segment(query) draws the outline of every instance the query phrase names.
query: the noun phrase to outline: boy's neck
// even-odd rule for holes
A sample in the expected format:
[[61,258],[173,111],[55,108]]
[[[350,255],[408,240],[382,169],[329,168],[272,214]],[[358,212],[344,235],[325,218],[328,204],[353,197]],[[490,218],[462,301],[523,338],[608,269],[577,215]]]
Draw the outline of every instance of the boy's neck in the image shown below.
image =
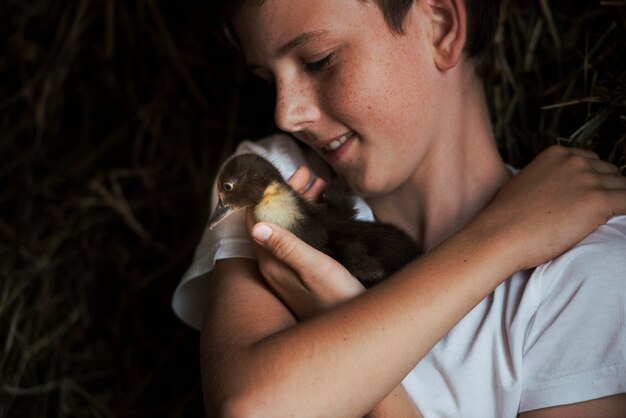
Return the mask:
[[478,79],[465,84],[465,90],[449,96],[446,105],[445,123],[441,124],[442,128],[419,168],[409,181],[392,193],[367,199],[378,220],[392,222],[407,231],[426,250],[431,249],[472,219],[489,203],[502,185],[512,175],[504,164],[496,147],[482,83]]

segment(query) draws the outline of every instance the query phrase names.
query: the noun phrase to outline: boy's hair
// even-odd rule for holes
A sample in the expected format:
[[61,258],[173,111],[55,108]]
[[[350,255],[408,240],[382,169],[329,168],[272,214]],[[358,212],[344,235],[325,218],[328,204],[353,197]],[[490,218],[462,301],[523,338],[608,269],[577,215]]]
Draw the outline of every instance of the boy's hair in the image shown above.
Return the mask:
[[[468,58],[477,57],[479,62],[482,56],[486,55],[493,39],[498,25],[500,5],[501,0],[465,0],[467,19],[467,32],[464,50]],[[390,29],[397,33],[402,33],[405,18],[414,0],[373,0],[381,11]],[[235,36],[230,22],[244,4],[251,2],[263,3],[264,0],[222,0],[220,10],[219,17],[227,35],[232,41]]]
[[[464,48],[467,57],[477,57],[483,55],[489,48],[493,39],[498,25],[500,4],[500,0],[464,0],[466,6],[467,22],[467,29],[466,40]],[[380,9],[390,29],[397,33],[403,33],[403,28],[404,20],[414,0],[374,0]]]

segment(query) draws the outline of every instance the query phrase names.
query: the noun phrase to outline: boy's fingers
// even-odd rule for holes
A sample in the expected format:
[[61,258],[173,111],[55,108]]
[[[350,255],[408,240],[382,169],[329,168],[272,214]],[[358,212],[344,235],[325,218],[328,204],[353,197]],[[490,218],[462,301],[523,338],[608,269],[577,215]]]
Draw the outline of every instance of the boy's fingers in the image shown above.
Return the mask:
[[[600,181],[603,188],[608,189],[617,189],[626,190],[626,177],[618,174],[605,174],[600,177]],[[626,196],[623,196],[623,198],[626,202]]]
[[319,256],[327,257],[322,253],[311,247],[307,244],[288,231],[274,225],[261,222],[254,225],[252,232],[252,236],[255,241],[273,254],[279,260],[297,272],[314,270],[322,261]]
[[598,159],[591,162],[591,167],[592,165],[593,169],[599,173],[610,174],[619,174],[620,172],[619,168],[615,165]]
[[316,202],[320,200],[323,192],[326,186],[325,182],[322,178],[318,177],[314,181],[307,191],[303,193],[303,197],[309,201]]
[[306,187],[310,180],[311,173],[306,166],[300,166],[292,175],[287,181],[287,182],[296,192],[301,193],[305,192]]
[[588,158],[595,159],[599,159],[599,158],[598,154],[592,151],[579,148],[567,147],[559,147],[570,153]]
[[325,184],[324,180],[318,177],[312,183],[307,189],[307,186],[311,179],[312,175],[311,171],[304,165],[298,168],[287,181],[287,182],[296,192],[300,194],[309,201],[316,202],[321,198],[323,190],[325,189]]

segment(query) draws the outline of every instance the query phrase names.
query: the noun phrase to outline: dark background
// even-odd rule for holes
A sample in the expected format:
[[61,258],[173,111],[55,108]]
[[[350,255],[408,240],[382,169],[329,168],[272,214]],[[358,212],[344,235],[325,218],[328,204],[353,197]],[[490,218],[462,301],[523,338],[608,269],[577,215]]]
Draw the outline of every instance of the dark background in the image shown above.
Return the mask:
[[[208,191],[217,166],[242,138],[256,138],[273,131],[273,92],[246,72],[237,53],[211,37],[213,12],[209,1],[3,0],[0,4],[0,346],[0,417],[86,416],[91,417],[201,416],[202,408],[198,360],[198,334],[176,320],[170,308],[171,294],[189,263],[209,213]],[[624,1],[510,1],[503,1],[503,15],[486,82],[497,137],[505,159],[521,168],[542,148],[556,142],[593,149],[623,168],[626,162],[626,17]]]

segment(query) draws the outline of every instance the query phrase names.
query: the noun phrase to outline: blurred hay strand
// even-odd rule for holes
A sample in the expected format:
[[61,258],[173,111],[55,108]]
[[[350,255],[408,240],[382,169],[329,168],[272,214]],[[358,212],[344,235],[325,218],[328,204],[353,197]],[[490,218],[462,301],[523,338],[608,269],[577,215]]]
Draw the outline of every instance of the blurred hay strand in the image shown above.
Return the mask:
[[[163,0],[91,0],[58,2],[9,0],[0,5],[2,44],[0,59],[0,313],[0,417],[26,416],[31,417],[56,416],[96,417],[199,416],[202,412],[198,366],[197,335],[174,318],[169,305],[171,294],[189,262],[210,210],[208,199],[209,185],[218,165],[242,139],[259,137],[272,131],[272,91],[246,73],[240,57],[215,43],[206,32],[211,3],[194,0],[182,3]],[[507,161],[521,167],[544,146],[559,142],[593,149],[624,169],[626,165],[626,69],[624,63],[626,17],[624,1],[588,1],[583,3],[505,0],[486,84],[498,143]]]
[[[502,5],[505,13],[500,23],[493,50],[494,70],[486,82],[492,107],[496,135],[503,154],[508,161],[518,166],[524,166],[533,155],[549,144],[559,143],[593,149],[620,166],[624,165],[625,150],[620,139],[625,129],[621,116],[626,114],[624,96],[626,75],[621,51],[626,50],[624,10],[603,7],[600,2],[588,1],[585,7],[572,5],[565,2],[549,2],[540,0],[537,7],[522,7],[518,1],[505,0]],[[611,6],[624,6],[621,2]]]

